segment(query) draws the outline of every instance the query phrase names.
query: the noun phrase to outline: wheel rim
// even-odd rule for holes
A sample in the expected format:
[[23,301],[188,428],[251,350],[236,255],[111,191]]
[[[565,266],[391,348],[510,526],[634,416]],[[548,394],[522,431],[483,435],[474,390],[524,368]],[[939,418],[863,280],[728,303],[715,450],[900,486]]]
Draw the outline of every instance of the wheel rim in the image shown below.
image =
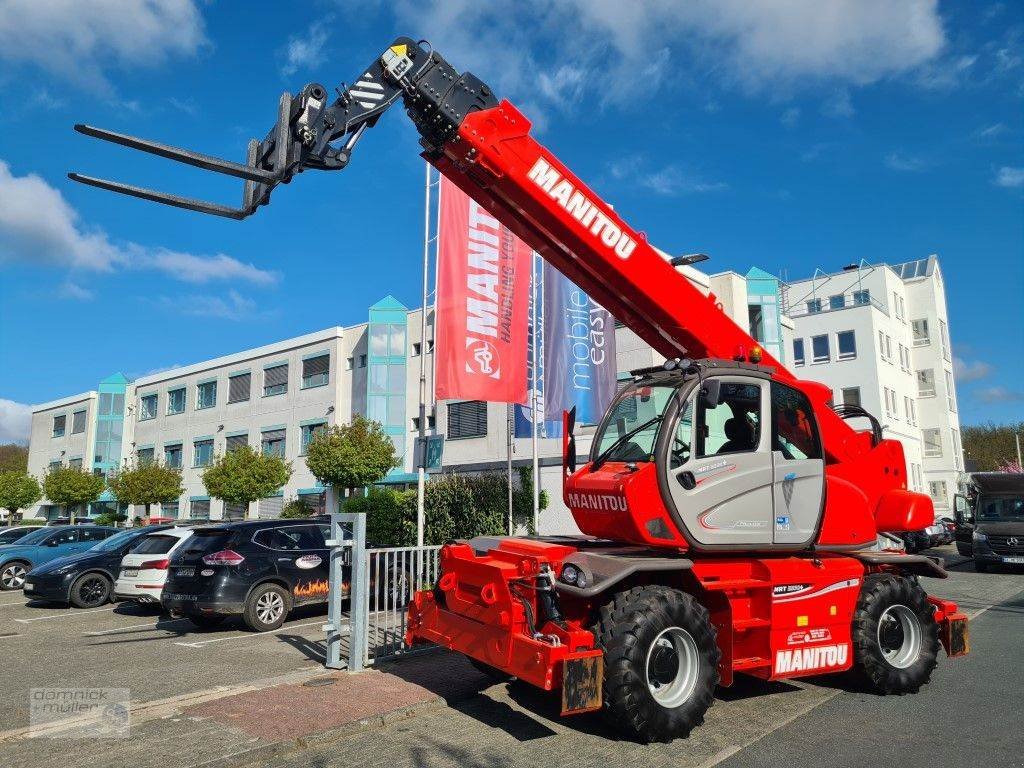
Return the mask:
[[897,604],[889,607],[882,614],[879,620],[877,635],[878,643],[885,659],[891,666],[902,669],[911,666],[919,657],[922,645],[922,629],[918,616],[907,606]]
[[103,601],[106,595],[106,587],[104,581],[100,578],[90,578],[83,583],[79,590],[79,594],[83,603],[90,605],[94,605]]
[[15,565],[4,570],[0,578],[0,584],[5,589],[13,589],[20,588],[24,583],[27,572],[23,566]]
[[284,609],[284,602],[280,595],[275,592],[266,592],[258,598],[256,605],[256,611],[257,617],[262,623],[269,624],[276,622],[282,614]]
[[676,708],[689,699],[696,687],[700,663],[697,645],[690,633],[679,627],[669,627],[658,634],[648,650],[645,667],[646,681],[650,692],[657,703],[666,708]]

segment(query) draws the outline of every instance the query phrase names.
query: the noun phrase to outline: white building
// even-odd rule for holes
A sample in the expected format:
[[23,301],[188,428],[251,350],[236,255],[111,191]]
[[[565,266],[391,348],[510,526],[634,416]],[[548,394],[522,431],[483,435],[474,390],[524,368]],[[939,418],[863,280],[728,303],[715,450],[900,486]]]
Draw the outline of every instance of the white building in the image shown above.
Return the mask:
[[887,437],[898,439],[904,446],[910,488],[930,494],[939,515],[949,514],[958,476],[963,468],[963,462],[944,287],[936,255],[928,258],[890,266],[865,264],[795,282],[784,288],[786,312],[796,324],[791,356],[793,369],[800,377],[819,381],[833,388],[835,402],[860,405],[881,420]]
[[[33,412],[29,467],[39,477],[51,466],[70,463],[104,474],[134,461],[156,459],[182,468],[185,490],[180,499],[163,505],[161,516],[204,520],[278,515],[285,501],[300,496],[317,509],[334,508],[331,490],[320,487],[304,463],[305,446],[313,430],[360,413],[381,423],[393,440],[402,463],[386,478],[389,485],[415,484],[414,447],[419,428],[418,397],[419,362],[422,354],[428,382],[433,380],[433,315],[429,310],[427,343],[420,338],[420,315],[389,296],[368,309],[368,322],[345,328],[336,327],[128,381],[120,373],[100,382],[97,391],[36,406]],[[449,401],[428,405],[427,432],[444,438],[441,471],[505,471],[508,452],[508,407],[498,403]],[[782,304],[779,280],[758,270],[742,276],[732,271],[709,276],[687,265],[678,269],[705,294],[713,293],[727,314],[744,327],[753,320],[763,346],[784,361],[793,325],[779,313]],[[234,508],[208,496],[200,476],[213,457],[245,442],[257,449],[276,452],[292,463],[293,477],[275,496],[255,502],[250,509]],[[547,489],[551,504],[541,517],[540,530],[549,533],[577,531],[561,499],[561,438],[539,440],[541,488]],[[617,369],[622,376],[632,369],[658,364],[664,360],[627,328],[617,328]],[[513,439],[513,460],[516,467],[532,463],[531,440]],[[25,516],[53,518],[67,512],[45,499]],[[593,426],[580,425],[579,451],[587,450]],[[90,510],[93,514],[114,504],[108,493]]]

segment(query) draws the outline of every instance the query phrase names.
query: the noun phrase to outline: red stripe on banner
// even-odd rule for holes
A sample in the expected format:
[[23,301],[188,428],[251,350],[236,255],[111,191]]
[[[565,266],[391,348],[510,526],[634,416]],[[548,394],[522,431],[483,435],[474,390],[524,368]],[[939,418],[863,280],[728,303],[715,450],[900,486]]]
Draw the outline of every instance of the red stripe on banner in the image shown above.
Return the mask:
[[442,176],[437,287],[437,314],[435,321],[436,399],[469,399],[496,402],[526,403],[527,397],[527,319],[530,282],[530,248],[446,178]]

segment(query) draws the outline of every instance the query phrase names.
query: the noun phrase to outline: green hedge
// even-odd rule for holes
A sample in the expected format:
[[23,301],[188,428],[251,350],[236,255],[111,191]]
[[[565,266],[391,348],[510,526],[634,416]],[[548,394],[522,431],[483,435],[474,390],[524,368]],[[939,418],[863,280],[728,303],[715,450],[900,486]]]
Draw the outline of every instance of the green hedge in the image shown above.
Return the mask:
[[[501,535],[507,532],[507,475],[499,472],[474,475],[443,475],[432,478],[426,485],[424,502],[425,522],[424,539],[426,544],[442,544],[453,539],[471,538],[480,535]],[[367,541],[376,546],[410,546],[416,543],[416,491],[396,491],[385,488],[372,488],[366,496],[349,498],[345,503],[346,511],[367,514]],[[520,481],[513,494],[513,520],[518,525],[532,528],[532,487],[530,470],[520,471]],[[541,509],[547,507],[547,494],[541,493]]]

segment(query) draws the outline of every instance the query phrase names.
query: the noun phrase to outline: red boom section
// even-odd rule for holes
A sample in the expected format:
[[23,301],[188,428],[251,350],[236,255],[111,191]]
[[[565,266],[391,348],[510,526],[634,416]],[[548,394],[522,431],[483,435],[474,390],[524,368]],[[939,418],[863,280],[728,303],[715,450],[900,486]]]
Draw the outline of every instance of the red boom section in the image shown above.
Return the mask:
[[[441,157],[427,157],[441,172],[665,357],[719,358],[732,359],[739,348],[750,351],[758,343],[678,272],[607,204],[529,134],[530,122],[506,99],[498,107],[469,114]],[[843,510],[859,518],[874,515],[887,492],[906,489],[906,468],[900,443],[886,440],[872,447],[870,434],[853,430],[830,408],[831,391],[820,383],[801,381],[765,352],[761,364],[774,367],[776,377],[805,391],[814,407],[829,467],[828,476],[856,485],[859,510]],[[933,519],[925,514],[927,496],[913,503],[914,524],[929,525]],[[860,536],[836,535],[834,544],[864,543]]]

